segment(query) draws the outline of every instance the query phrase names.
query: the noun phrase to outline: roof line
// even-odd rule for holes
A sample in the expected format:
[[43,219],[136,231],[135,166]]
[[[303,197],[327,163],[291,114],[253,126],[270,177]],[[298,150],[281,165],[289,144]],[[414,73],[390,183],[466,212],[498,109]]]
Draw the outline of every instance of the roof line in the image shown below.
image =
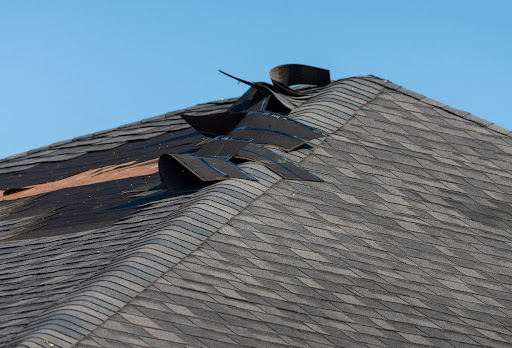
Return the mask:
[[[364,79],[396,91],[430,105],[439,107],[449,113],[463,118],[476,123],[485,128],[488,128],[503,135],[512,136],[512,131],[463,110],[451,107],[448,105],[429,98],[421,94],[405,88],[388,80],[371,74],[340,79],[333,82],[336,83],[353,79]],[[170,112],[164,114],[151,117],[142,120],[101,131],[76,137],[72,139],[57,142],[41,147],[9,156],[0,160],[0,164],[10,161],[25,158],[44,151],[54,150],[73,142],[87,140],[94,136],[128,128],[140,125],[156,119],[161,119],[179,116],[182,112],[199,110],[206,105],[214,103],[219,105],[230,104],[238,98],[229,98],[207,103],[203,103],[187,108]]]
[[390,89],[401,93],[419,101],[430,105],[438,107],[449,113],[475,123],[503,135],[512,136],[512,131],[506,128],[500,126],[463,110],[451,107],[448,105],[429,98],[423,95],[405,88],[386,79],[383,79],[373,75],[361,76],[361,77]]

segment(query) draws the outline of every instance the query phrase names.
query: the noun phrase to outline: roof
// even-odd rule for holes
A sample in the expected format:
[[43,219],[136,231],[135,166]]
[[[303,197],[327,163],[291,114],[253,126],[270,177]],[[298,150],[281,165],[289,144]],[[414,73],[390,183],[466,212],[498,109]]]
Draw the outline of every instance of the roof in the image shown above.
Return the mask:
[[0,190],[4,190],[0,208],[0,344],[4,347],[214,347],[265,346],[327,347],[332,346],[413,347],[510,346],[512,321],[512,138],[509,131],[372,75],[339,80],[320,87],[305,87],[306,98],[284,98],[294,103],[287,117],[325,134],[289,152],[273,149],[275,153],[322,180],[286,180],[259,161],[247,161],[236,166],[256,180],[230,179],[173,190],[163,185],[158,170],[158,158],[165,153],[186,153],[207,138],[190,127],[181,116],[226,113],[238,99],[207,103],[10,157],[0,162]]

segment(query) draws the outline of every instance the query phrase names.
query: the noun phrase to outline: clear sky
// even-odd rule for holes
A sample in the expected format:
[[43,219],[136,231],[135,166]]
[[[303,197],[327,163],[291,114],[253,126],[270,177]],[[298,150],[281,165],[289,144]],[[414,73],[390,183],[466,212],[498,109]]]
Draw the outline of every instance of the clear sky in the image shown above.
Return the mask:
[[218,73],[217,68],[251,81],[269,81],[268,71],[278,64],[299,63],[328,68],[335,79],[357,75],[373,74],[455,107],[460,108],[512,130],[512,115],[510,109],[512,74],[512,1],[391,1],[262,1],[134,1],[124,0],[50,1],[0,0],[0,158],[55,142],[98,131],[200,103],[241,95],[247,87]]

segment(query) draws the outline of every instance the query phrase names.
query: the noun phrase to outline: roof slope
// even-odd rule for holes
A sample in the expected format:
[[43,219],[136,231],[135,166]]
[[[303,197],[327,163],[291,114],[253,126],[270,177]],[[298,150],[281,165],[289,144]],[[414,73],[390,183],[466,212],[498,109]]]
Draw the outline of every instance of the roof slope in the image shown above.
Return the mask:
[[[507,346],[512,339],[511,247],[512,206],[512,140],[507,131],[465,113],[406,90],[384,80],[369,76],[340,80],[325,87],[305,103],[293,109],[289,116],[329,134],[324,138],[311,141],[312,146],[284,154],[325,181],[317,182],[283,180],[258,162],[240,165],[260,181],[229,179],[192,192],[159,198],[132,210],[119,220],[102,219],[103,226],[90,230],[0,243],[2,304],[0,334],[10,346],[75,346],[79,347],[236,346],[408,346]],[[32,164],[67,155],[64,147],[6,161],[2,165],[7,175]],[[33,215],[11,219],[17,200],[0,206],[3,233],[11,235]],[[156,130],[168,121],[167,138],[187,129],[177,116],[168,115],[143,123]],[[111,137],[106,133],[87,138],[83,151]],[[202,108],[224,109],[233,101],[218,105],[210,103]],[[129,133],[127,137],[148,137],[147,132]],[[121,135],[115,129],[111,134],[112,142]],[[140,126],[127,127],[135,132]]]

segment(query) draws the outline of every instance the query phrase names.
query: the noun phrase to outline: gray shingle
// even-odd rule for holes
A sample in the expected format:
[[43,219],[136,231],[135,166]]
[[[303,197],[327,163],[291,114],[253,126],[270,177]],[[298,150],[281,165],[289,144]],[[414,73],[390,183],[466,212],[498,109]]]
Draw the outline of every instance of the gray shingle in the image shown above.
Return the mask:
[[[242,166],[260,182],[230,181],[218,183],[196,193],[148,204],[116,225],[56,238],[1,244],[0,253],[7,267],[0,272],[3,318],[8,322],[6,338],[42,345],[41,337],[65,346],[80,340],[79,346],[240,346],[432,346],[441,347],[506,345],[510,341],[512,318],[510,241],[512,181],[509,171],[512,166],[509,131],[376,77],[365,77],[336,81],[292,111],[290,116],[331,133],[326,138],[289,156],[325,180],[321,183],[287,182],[257,163]],[[58,161],[134,140],[157,136],[163,129],[182,129],[185,125],[177,114],[168,114],[103,132],[37,150],[1,162],[0,171],[8,172],[47,161]],[[231,102],[198,106],[195,110],[224,110]],[[26,221],[18,220],[4,224],[6,232]],[[24,274],[14,271],[23,267]]]

